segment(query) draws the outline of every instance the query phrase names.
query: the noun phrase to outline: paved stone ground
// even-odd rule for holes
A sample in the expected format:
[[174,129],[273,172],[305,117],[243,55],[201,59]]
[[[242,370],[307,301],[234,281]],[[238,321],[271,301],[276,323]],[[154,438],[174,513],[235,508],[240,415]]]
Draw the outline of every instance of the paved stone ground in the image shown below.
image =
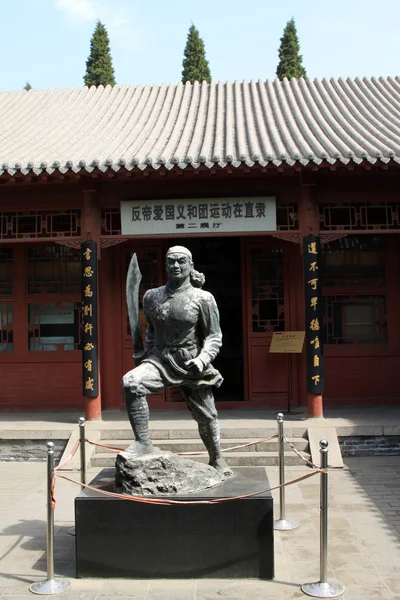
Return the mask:
[[[116,598],[167,600],[294,600],[307,597],[300,590],[301,583],[319,580],[319,475],[287,488],[287,518],[299,520],[300,528],[288,533],[276,532],[275,541],[276,575],[273,583],[254,580],[110,580],[96,579],[78,580],[74,578],[74,538],[68,534],[68,528],[73,525],[73,500],[77,492],[76,487],[59,479],[56,486],[56,514],[55,562],[56,572],[69,578],[73,584],[71,590],[61,595],[64,599],[101,600]],[[400,516],[400,485],[398,477],[400,470],[400,457],[346,458],[347,469],[330,473],[329,554],[329,579],[340,581],[347,588],[343,597],[347,600],[400,600]],[[46,578],[45,537],[45,463],[0,463],[0,600],[33,597],[28,588],[31,582]],[[286,469],[287,480],[309,471],[301,466]],[[272,485],[278,482],[278,470],[274,467],[267,470]],[[94,476],[99,470],[92,470],[89,474]]]

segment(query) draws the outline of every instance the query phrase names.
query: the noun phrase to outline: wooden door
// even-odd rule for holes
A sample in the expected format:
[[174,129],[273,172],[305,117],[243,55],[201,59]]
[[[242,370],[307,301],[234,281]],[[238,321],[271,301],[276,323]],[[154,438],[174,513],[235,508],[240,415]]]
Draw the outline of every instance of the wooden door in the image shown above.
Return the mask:
[[247,351],[247,363],[248,401],[267,406],[285,408],[287,400],[288,388],[286,357],[282,354],[270,354],[269,350],[273,332],[288,330],[287,310],[288,306],[286,288],[288,284],[288,254],[284,249],[285,244],[271,238],[258,242],[246,241],[246,292],[247,338],[248,342]]

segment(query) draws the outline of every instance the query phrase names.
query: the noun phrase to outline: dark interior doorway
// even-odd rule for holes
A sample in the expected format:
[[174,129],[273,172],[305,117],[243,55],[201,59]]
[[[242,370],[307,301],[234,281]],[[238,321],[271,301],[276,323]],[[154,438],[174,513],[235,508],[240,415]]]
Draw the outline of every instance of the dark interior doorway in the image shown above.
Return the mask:
[[168,246],[179,245],[185,246],[192,252],[195,269],[205,274],[206,280],[203,288],[214,295],[219,309],[221,326],[223,337],[223,344],[220,352],[213,364],[221,373],[224,378],[222,386],[218,389],[214,388],[214,392],[216,401],[244,401],[243,333],[242,320],[242,289],[241,266],[241,250],[240,237],[226,237],[224,238],[212,238],[176,239],[168,240]]

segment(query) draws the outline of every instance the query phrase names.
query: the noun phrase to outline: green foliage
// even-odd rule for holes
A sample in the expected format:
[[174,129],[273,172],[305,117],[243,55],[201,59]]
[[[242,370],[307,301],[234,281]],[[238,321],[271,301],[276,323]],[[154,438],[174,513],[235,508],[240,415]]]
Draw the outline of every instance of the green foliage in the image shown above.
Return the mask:
[[201,82],[206,81],[210,84],[211,78],[211,74],[208,61],[206,60],[204,42],[200,37],[197,28],[192,24],[189,30],[187,41],[184,52],[182,79],[182,83],[198,81]]
[[302,64],[302,57],[299,53],[300,49],[294,18],[293,17],[287,24],[284,30],[283,35],[280,40],[279,57],[279,62],[276,73],[277,77],[281,80],[286,77],[287,79],[294,78],[306,77],[306,71]]
[[23,89],[27,91],[30,91],[28,90],[32,89],[32,87],[30,83],[28,82],[27,81]]
[[110,50],[109,39],[107,31],[104,25],[98,20],[90,43],[90,54],[86,63],[86,75],[83,77],[85,86],[90,86],[109,85],[114,86],[116,83],[114,70]]

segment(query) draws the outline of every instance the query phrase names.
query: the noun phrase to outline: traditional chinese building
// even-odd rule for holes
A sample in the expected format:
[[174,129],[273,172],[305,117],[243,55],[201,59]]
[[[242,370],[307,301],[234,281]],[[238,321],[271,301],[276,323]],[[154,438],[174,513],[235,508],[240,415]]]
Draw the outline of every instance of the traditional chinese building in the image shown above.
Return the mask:
[[[132,253],[136,251],[143,277],[140,291],[165,283],[164,254],[169,245],[183,244],[192,250],[196,268],[207,275],[205,288],[214,294],[219,306],[225,345],[215,364],[226,380],[216,394],[217,407],[270,407],[286,409],[309,403],[310,414],[321,415],[322,403],[338,406],[397,402],[400,364],[400,170],[400,78],[272,81],[77,89],[0,93],[0,356],[0,409],[65,409],[85,406],[88,418],[98,418],[102,410],[121,407],[120,376],[133,366],[133,348],[125,301],[126,272]],[[269,352],[273,333],[306,332],[303,352],[295,354]],[[182,407],[179,390],[171,389],[150,398],[151,406],[165,409]]]

